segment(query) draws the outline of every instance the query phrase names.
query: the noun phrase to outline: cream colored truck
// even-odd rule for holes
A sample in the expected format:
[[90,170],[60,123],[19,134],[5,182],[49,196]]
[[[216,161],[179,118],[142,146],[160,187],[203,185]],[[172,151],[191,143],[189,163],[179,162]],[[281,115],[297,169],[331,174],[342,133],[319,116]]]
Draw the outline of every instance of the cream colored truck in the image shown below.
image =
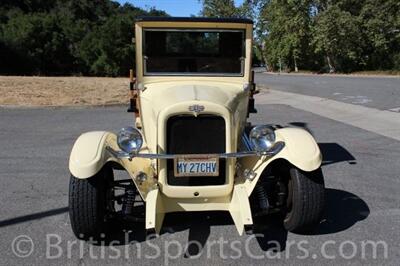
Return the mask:
[[[246,121],[249,113],[255,112],[253,96],[256,92],[251,67],[253,22],[246,19],[173,18],[156,18],[144,17],[137,20],[135,27],[136,53],[136,76],[131,83],[132,96],[131,109],[137,114],[131,125],[123,128],[117,133],[102,131],[84,133],[76,140],[70,156],[69,167],[71,174],[69,197],[69,210],[72,228],[78,238],[94,237],[106,230],[108,221],[115,220],[134,222],[148,232],[160,232],[165,214],[173,212],[214,211],[226,211],[230,213],[239,234],[252,232],[254,218],[279,212],[285,228],[290,231],[299,231],[312,229],[319,223],[324,203],[324,183],[321,168],[321,153],[315,140],[306,130],[267,124],[252,126]],[[114,180],[113,174],[114,170],[125,170],[131,177],[127,180]]]

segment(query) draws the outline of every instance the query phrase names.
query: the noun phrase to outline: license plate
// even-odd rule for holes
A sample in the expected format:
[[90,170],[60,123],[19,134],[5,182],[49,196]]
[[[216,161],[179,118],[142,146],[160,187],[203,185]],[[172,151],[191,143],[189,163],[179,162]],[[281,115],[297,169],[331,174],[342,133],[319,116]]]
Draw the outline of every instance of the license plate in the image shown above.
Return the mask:
[[175,176],[179,177],[186,176],[219,176],[219,162],[218,158],[204,158],[198,157],[200,158],[189,157],[191,158],[185,157],[179,157],[174,159],[174,172]]

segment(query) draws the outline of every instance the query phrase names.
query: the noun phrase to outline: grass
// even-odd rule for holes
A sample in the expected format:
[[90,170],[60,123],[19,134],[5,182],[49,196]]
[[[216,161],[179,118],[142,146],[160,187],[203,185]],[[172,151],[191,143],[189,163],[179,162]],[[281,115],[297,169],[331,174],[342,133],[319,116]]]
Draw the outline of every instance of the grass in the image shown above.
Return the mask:
[[8,76],[0,76],[0,105],[5,106],[82,106],[105,105],[127,104],[129,100],[128,96],[129,90],[129,80],[126,78],[109,78],[87,77],[30,77]]

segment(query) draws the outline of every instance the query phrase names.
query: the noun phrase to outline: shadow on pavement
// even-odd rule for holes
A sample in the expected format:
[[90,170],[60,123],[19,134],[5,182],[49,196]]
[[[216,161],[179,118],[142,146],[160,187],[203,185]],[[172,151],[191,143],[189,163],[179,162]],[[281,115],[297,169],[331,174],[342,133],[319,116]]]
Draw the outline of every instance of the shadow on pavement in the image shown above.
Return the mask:
[[[185,253],[185,257],[195,256],[201,253],[210,235],[210,227],[217,226],[233,225],[233,222],[228,212],[216,211],[214,212],[194,212],[172,213],[166,214],[161,235],[166,234],[189,230],[188,242],[189,246]],[[359,197],[352,193],[341,190],[328,188],[326,191],[326,197],[325,212],[321,223],[315,230],[304,235],[319,235],[337,233],[348,229],[358,222],[367,218],[370,212],[368,205]],[[287,237],[288,233],[283,227],[281,220],[278,216],[268,216],[263,218],[258,218],[254,220],[255,225],[254,230],[255,236],[261,249],[265,251],[269,250],[273,252],[281,252],[285,250]],[[92,244],[99,245],[124,245],[146,241],[147,240],[144,228],[144,223],[127,223],[115,222],[109,225],[110,233],[107,233],[105,238],[100,242]],[[65,207],[14,218],[6,220],[0,221],[0,227],[6,226],[43,218],[67,212],[69,208]]]
[[5,220],[1,221],[0,222],[0,227],[3,227],[20,223],[43,218],[60,214],[67,212],[68,212],[68,207],[62,207],[64,208],[59,208],[41,212],[31,214]]
[[254,232],[258,243],[260,247],[263,251],[268,251],[276,253],[284,251],[286,249],[286,245],[288,232],[283,226],[282,221],[282,217],[277,216],[268,216],[261,219],[254,220],[255,226],[255,230]]
[[[325,211],[320,225],[310,232],[304,233],[304,235],[320,235],[336,233],[347,230],[358,222],[367,218],[370,212],[368,205],[359,197],[352,193],[341,190],[328,188],[326,191],[326,202]],[[233,222],[228,212],[215,212],[194,212],[172,213],[166,215],[161,234],[172,234],[183,231],[189,230],[188,242],[189,246],[185,253],[186,258],[200,254],[203,248],[206,244],[210,235],[210,227],[217,226],[233,225]],[[272,215],[262,218],[258,218],[254,220],[255,225],[254,230],[255,238],[263,251],[280,252],[285,251],[288,232],[284,229],[281,218]],[[146,240],[146,236],[143,229],[145,224],[125,225],[125,230],[130,230],[131,232],[127,238],[127,233],[121,232],[110,235],[108,239],[105,243],[107,245],[112,241],[116,241],[122,245],[134,242],[142,242]]]
[[309,235],[317,235],[330,234],[339,232],[344,231],[348,229],[358,222],[366,219],[370,215],[370,210],[366,202],[356,195],[342,190],[332,189],[328,188],[326,191],[325,214],[324,212],[322,221],[316,230],[310,233]]
[[[346,230],[350,228],[358,222],[366,219],[369,215],[370,211],[368,205],[359,197],[354,194],[342,190],[332,189],[326,189],[326,196],[325,211],[323,215],[321,223],[313,230],[307,233],[302,233],[302,235],[320,235],[338,233]],[[263,251],[281,252],[286,249],[287,231],[285,230],[279,217],[271,218],[273,217],[266,217],[264,221],[258,221],[258,225],[259,229],[255,231],[258,242]]]
[[308,127],[308,123],[302,122],[292,122],[288,123],[290,126],[299,127],[304,129],[310,133],[312,135],[313,135],[313,131]]
[[347,162],[350,164],[356,164],[356,158],[346,149],[342,146],[336,143],[318,143],[318,145],[321,151],[323,159],[322,165],[328,165],[341,162]]
[[[210,235],[210,228],[213,226],[233,225],[233,222],[229,213],[230,212],[218,211],[206,211],[204,212],[185,212],[169,213],[165,215],[165,217],[160,235],[169,234],[189,230],[188,243],[196,243],[192,245],[189,245],[187,250],[184,252],[186,257],[194,256],[200,253],[202,249],[205,245]],[[144,228],[145,227],[144,223],[122,223],[118,224],[116,223],[110,226],[113,228],[117,228],[117,230],[106,237],[105,241],[101,244],[109,245],[113,240],[113,245],[125,245],[131,243],[142,242],[152,238],[146,236]]]

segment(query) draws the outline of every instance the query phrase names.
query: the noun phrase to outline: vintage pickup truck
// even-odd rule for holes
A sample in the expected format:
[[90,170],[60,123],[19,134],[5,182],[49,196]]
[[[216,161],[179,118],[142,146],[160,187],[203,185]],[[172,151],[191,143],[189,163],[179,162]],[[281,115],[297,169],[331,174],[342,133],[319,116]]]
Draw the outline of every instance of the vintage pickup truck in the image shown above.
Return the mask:
[[[320,167],[322,158],[318,145],[310,133],[303,129],[266,124],[253,126],[247,120],[249,114],[255,112],[254,97],[257,91],[254,82],[254,74],[251,69],[253,24],[251,20],[234,18],[205,18],[141,17],[135,23],[136,73],[131,79],[131,103],[130,110],[136,112],[132,124],[115,133],[103,131],[83,133],[76,141],[70,154],[69,168],[71,173],[69,197],[69,212],[73,231],[78,238],[94,237],[105,230],[109,221],[117,219],[135,222],[149,232],[160,232],[165,214],[172,212],[228,211],[239,233],[252,232],[254,217],[279,213],[284,226],[289,231],[311,230],[319,223],[324,204],[324,182]],[[127,180],[113,180],[115,170],[125,170],[131,177]],[[137,203],[143,206],[138,213]]]

